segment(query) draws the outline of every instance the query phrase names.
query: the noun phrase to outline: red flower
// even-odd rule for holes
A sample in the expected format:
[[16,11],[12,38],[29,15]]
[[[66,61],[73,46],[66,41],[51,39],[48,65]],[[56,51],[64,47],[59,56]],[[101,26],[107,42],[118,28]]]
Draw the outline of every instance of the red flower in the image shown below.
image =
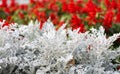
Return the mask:
[[85,7],[83,7],[82,11],[83,13],[87,13],[89,15],[87,16],[89,17],[85,18],[91,26],[91,24],[96,24],[97,20],[96,18],[96,14],[99,12],[101,12],[101,10],[98,6],[97,8],[97,5],[94,4],[92,0],[89,0]]
[[103,25],[105,28],[110,28],[112,25],[113,18],[114,16],[114,12],[110,10],[111,11],[107,11],[104,18]]
[[3,19],[0,18],[0,22],[3,22]]
[[28,9],[28,5],[24,4],[22,4],[18,7],[21,9],[26,11]]
[[66,2],[62,2],[62,10],[63,12],[76,13],[81,10],[81,7],[78,5],[82,2],[77,3],[79,2],[75,2],[72,0],[68,3]]
[[87,22],[88,20],[89,25],[95,25],[97,22],[96,16],[96,12],[90,12],[88,13],[89,15],[90,16],[86,17]]
[[119,11],[116,15],[116,17],[115,22],[116,22],[120,23],[120,13]]
[[35,13],[38,19],[38,20],[45,19],[46,19],[46,14],[47,13],[43,12],[36,11]]
[[11,21],[11,16],[7,16],[7,21]]
[[51,13],[50,16],[50,18],[54,24],[54,25],[58,25],[59,21],[59,19],[57,15],[53,13]]
[[113,9],[117,8],[117,4],[115,0],[109,1],[111,0],[104,0],[105,6],[106,4],[107,9]]
[[68,12],[72,13],[76,13],[77,11],[77,7],[74,2],[70,2],[68,5]]
[[81,33],[85,32],[85,29],[84,24],[80,24],[79,28],[80,28],[79,32],[83,32]]
[[35,13],[37,17],[37,18],[40,22],[40,29],[42,29],[43,23],[47,21],[47,18],[45,12],[41,12],[37,11]]
[[19,16],[22,20],[24,18],[24,14],[21,12],[20,11]]
[[70,25],[71,23],[70,27],[71,25],[72,29],[76,29],[80,28],[79,32],[84,32],[85,30],[84,25],[83,25],[81,20],[77,15],[73,15],[71,20],[70,21]]
[[40,23],[40,28],[39,26],[40,30],[41,30],[43,26],[43,23],[46,21],[41,20]]
[[8,21],[5,21],[3,25],[2,26],[2,27],[9,26],[10,25]]
[[2,0],[2,4],[0,6],[3,7],[7,7],[7,0]]
[[76,0],[77,3],[80,4],[84,1],[82,0]]
[[16,5],[15,0],[11,0],[10,6],[13,7]]
[[66,2],[62,2],[62,12],[66,12],[68,10],[67,5],[67,3]]
[[110,0],[103,0],[107,8],[109,8],[110,4]]
[[94,12],[92,13],[100,12],[102,10],[94,4],[92,0],[89,0],[87,4],[86,3],[85,7],[83,7],[82,11],[86,13],[89,13],[87,14]]
[[50,9],[56,12],[58,12],[59,9],[56,3],[54,2],[52,3],[50,3],[49,8]]
[[117,7],[117,2],[114,0],[112,0],[110,8],[116,9]]
[[7,6],[5,9],[4,7],[4,12],[8,14],[12,13],[11,12],[9,8]]
[[119,13],[120,11],[120,0],[118,0],[117,7]]
[[33,4],[35,3],[35,0],[30,0],[30,3]]

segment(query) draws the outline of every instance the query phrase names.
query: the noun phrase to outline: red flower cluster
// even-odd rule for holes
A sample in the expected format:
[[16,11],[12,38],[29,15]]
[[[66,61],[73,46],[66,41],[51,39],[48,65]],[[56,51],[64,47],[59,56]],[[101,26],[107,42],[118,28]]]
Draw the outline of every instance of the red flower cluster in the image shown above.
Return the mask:
[[57,29],[58,28],[64,23],[67,22],[67,27],[72,27],[72,29],[76,29],[80,28],[80,32],[85,32],[85,30],[88,30],[91,26],[93,27],[97,25],[97,24],[101,24],[102,25],[107,29],[112,28],[110,27],[115,26],[112,24],[119,24],[120,22],[120,0],[86,0],[88,1],[80,0],[29,0],[29,3],[27,4],[17,4],[15,0],[11,0],[10,4],[7,3],[8,0],[2,0],[0,6],[0,19],[4,19],[9,23],[16,22],[22,24],[29,24],[27,23],[31,20],[38,20],[41,22],[40,27],[41,29],[42,27],[44,22],[49,18],[50,18],[52,22],[53,22]]
[[74,29],[80,28],[79,32],[84,32],[85,30],[83,23],[82,25],[82,20],[76,15],[72,15],[72,19],[70,21],[71,25],[70,26]]
[[107,28],[110,28],[112,25],[114,14],[114,12],[110,10],[111,11],[107,11],[104,17],[103,25]]

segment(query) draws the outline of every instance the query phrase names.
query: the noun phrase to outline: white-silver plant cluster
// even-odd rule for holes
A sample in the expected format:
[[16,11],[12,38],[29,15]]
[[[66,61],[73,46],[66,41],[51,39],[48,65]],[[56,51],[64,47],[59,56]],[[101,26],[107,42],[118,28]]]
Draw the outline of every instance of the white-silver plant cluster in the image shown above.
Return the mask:
[[[115,68],[120,65],[118,64],[114,64],[110,62],[118,56],[119,56],[120,52],[120,47],[115,50],[111,50],[110,48],[113,43],[120,35],[120,34],[115,34],[112,36],[107,38],[105,34],[104,35],[104,31],[103,27],[100,27],[99,30],[93,29],[84,33],[78,33],[78,29],[73,31],[69,28],[68,29],[64,29],[65,25],[64,25],[56,31],[55,28],[50,20],[48,20],[44,25],[41,31],[39,28],[39,24],[38,22],[32,23],[34,22],[28,23],[30,24],[26,26],[24,25],[20,25],[14,24],[9,27],[6,27],[2,28],[2,26],[4,22],[0,22],[0,28],[1,26],[0,33],[0,74],[120,74],[120,72]],[[73,63],[69,63],[71,59],[72,61],[73,59]]]

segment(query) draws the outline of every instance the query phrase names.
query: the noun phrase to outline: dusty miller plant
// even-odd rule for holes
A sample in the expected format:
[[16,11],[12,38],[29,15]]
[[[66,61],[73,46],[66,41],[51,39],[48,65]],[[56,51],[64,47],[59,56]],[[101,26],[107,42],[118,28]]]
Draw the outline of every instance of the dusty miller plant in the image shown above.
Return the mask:
[[11,24],[11,26],[2,28],[2,26],[4,22],[0,22],[0,28],[1,26],[0,33],[0,74],[119,74],[120,72],[116,69],[119,64],[113,64],[112,61],[114,59],[120,54],[120,48],[117,48],[115,51],[110,48],[115,40],[120,36],[120,34],[115,34],[112,36],[107,38],[105,34],[104,35],[104,31],[103,27],[100,27],[99,30],[93,29],[84,33],[78,33],[78,29],[73,31],[69,28],[67,29],[63,29],[65,28],[65,24],[60,28],[56,31],[55,28],[50,20],[46,21],[41,31],[39,28],[39,22],[36,21],[35,23],[31,22],[26,27],[25,25]]

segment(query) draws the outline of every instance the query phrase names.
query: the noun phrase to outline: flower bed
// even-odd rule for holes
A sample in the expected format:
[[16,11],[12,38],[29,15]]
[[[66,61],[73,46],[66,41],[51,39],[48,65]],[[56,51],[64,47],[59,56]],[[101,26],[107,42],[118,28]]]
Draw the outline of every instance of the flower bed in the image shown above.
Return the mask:
[[31,21],[29,20],[33,20],[35,21],[36,19],[40,21],[41,22],[40,29],[41,27],[45,21],[47,21],[48,18],[51,18],[52,23],[53,22],[57,29],[64,23],[67,23],[67,27],[71,27],[74,29],[81,28],[80,31],[80,32],[84,32],[92,27],[98,28],[98,27],[102,25],[106,29],[106,33],[109,35],[111,35],[115,33],[120,32],[119,26],[120,22],[120,1],[118,0],[29,0],[29,3],[27,4],[19,4],[13,0],[8,4],[7,5],[7,0],[2,0],[2,2],[0,5],[0,18],[1,20],[5,19],[6,20],[6,24],[4,25],[8,25],[8,23],[16,22],[20,24],[27,24]]
[[[112,46],[113,42],[117,39],[120,34],[119,33],[107,38],[105,34],[104,35],[104,31],[103,27],[100,27],[99,30],[93,28],[89,31],[87,31],[84,33],[78,33],[79,29],[77,30],[72,31],[71,28],[65,29],[66,25],[66,24],[60,27],[56,32],[55,27],[53,24],[49,19],[48,21],[44,23],[43,27],[40,31],[39,26],[39,22],[36,21],[35,23],[32,22],[27,25],[11,24],[8,28],[7,26],[2,28],[2,24],[3,26],[5,22],[6,21],[0,22],[0,28],[1,26],[0,33],[0,74],[77,74],[118,74],[120,73],[119,64],[120,64],[116,58],[117,57],[119,56],[120,52],[120,47],[113,50]],[[113,60],[117,62],[113,64]]]
[[[14,0],[10,0],[11,2],[7,4],[7,0],[1,0],[0,9],[0,74],[120,74],[120,48],[118,43],[120,43],[120,33],[119,35],[120,29],[120,25],[119,27],[120,21],[120,0],[28,0],[31,1],[27,4],[19,4]],[[116,44],[116,40],[118,41]]]

